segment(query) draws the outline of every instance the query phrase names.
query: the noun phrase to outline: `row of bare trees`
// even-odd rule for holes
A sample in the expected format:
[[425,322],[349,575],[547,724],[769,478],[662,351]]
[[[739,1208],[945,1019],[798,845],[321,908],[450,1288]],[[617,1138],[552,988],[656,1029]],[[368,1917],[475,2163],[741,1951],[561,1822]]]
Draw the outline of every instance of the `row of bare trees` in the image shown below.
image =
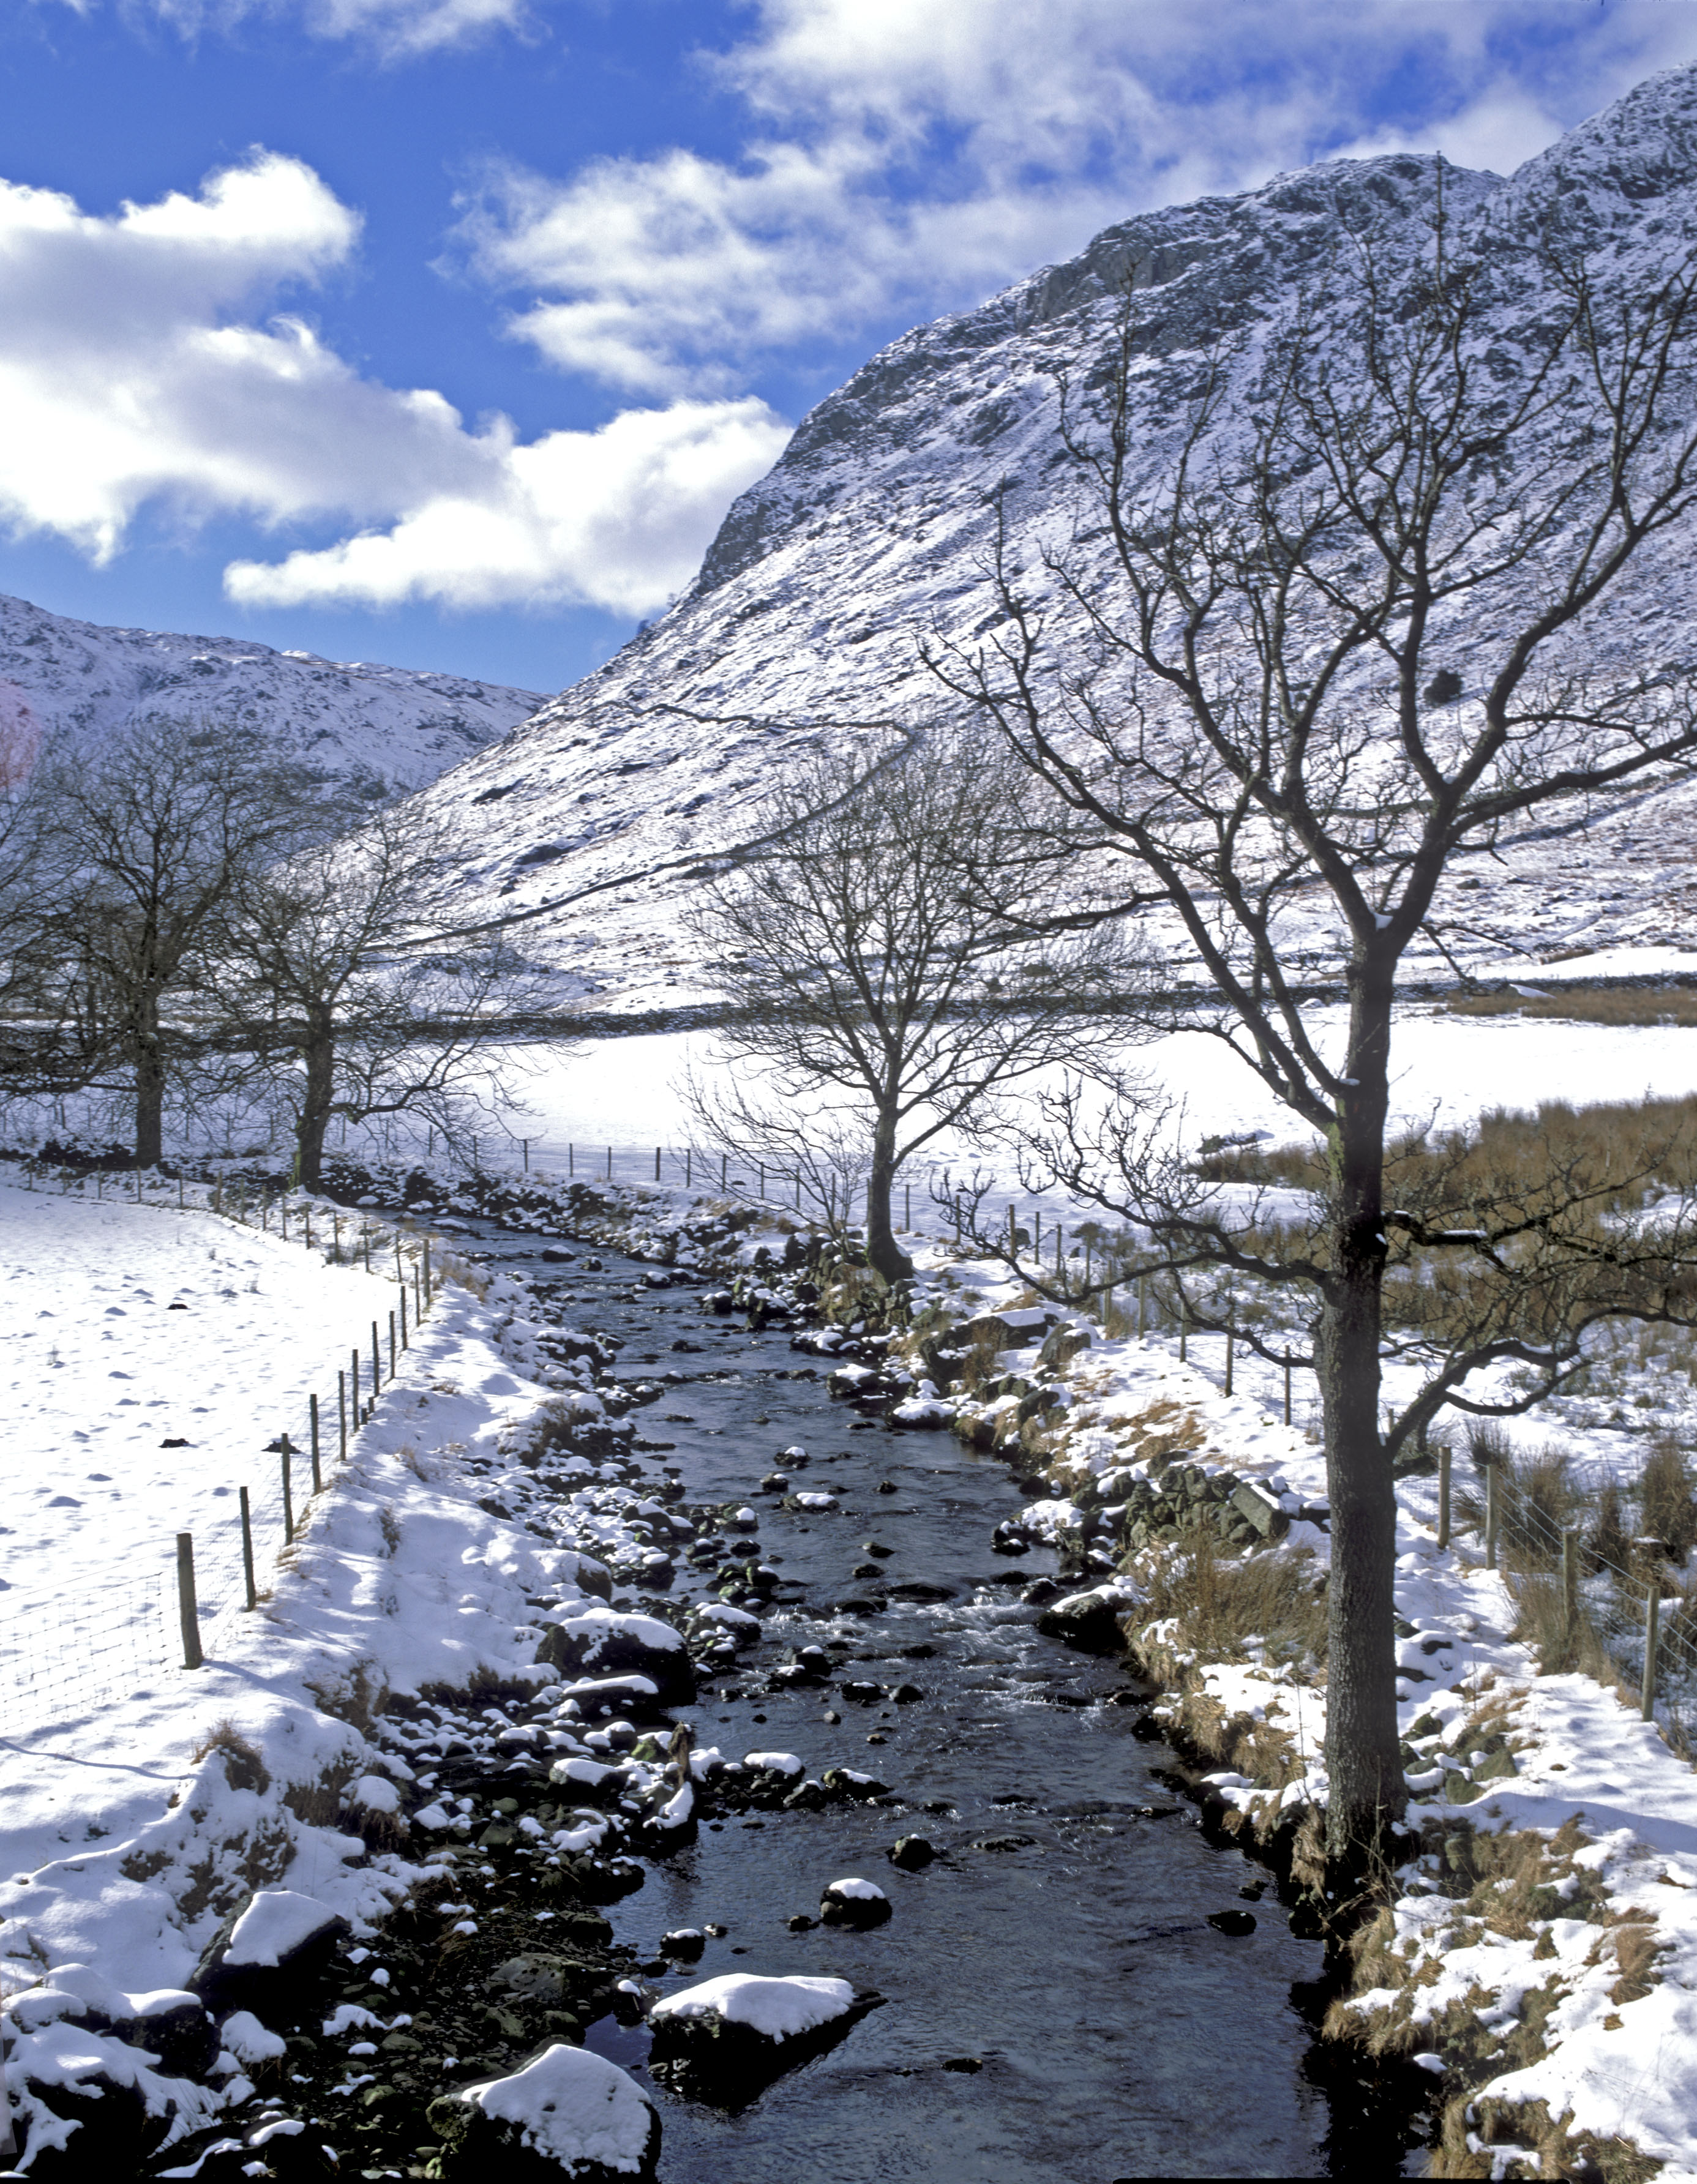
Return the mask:
[[282,1123],[293,1142],[295,1179],[319,1184],[329,1127],[407,1114],[454,1139],[472,1110],[499,1106],[504,1095],[484,1052],[499,1023],[527,1005],[526,980],[500,938],[454,936],[446,840],[412,807],[379,805],[349,832],[346,805],[264,738],[204,720],[148,722],[87,746],[17,752],[0,787],[0,1094],[86,1095],[131,1110],[136,1163],[155,1167],[165,1152],[167,1105],[260,1107]]
[[[1176,439],[1138,390],[1161,346],[1159,294],[1125,293],[1104,356],[1061,391],[1060,448],[1078,488],[1073,535],[1022,534],[1014,494],[1000,497],[989,633],[925,648],[957,727],[921,753],[822,765],[774,798],[762,845],[722,874],[701,925],[744,1022],[731,1039],[749,1074],[721,1121],[772,1138],[855,1117],[864,1153],[868,1252],[892,1280],[905,1270],[889,1224],[889,1183],[905,1157],[1043,1065],[1073,1065],[1019,1134],[1024,1181],[1058,1187],[1118,1225],[1122,1273],[1157,1274],[1201,1324],[1222,1324],[1259,1290],[1318,1383],[1331,1509],[1327,1752],[1329,1851],[1354,1872],[1406,1808],[1397,1722],[1393,1593],[1396,1462],[1444,1407],[1481,1417],[1528,1410],[1583,1370],[1592,1333],[1611,1318],[1697,1323],[1697,1223],[1689,1195],[1644,1209],[1645,1184],[1689,1168],[1690,1148],[1622,1139],[1599,1159],[1548,1133],[1539,1157],[1493,1166],[1467,1134],[1441,1143],[1393,1127],[1393,1021],[1400,967],[1421,938],[1443,946],[1440,888],[1460,861],[1492,855],[1536,819],[1578,828],[1618,798],[1672,783],[1697,762],[1697,676],[1625,640],[1638,589],[1673,579],[1668,542],[1688,527],[1697,494],[1697,256],[1656,269],[1587,259],[1552,231],[1459,248],[1438,194],[1419,248],[1363,227],[1348,279],[1295,302],[1282,325],[1196,360],[1188,417]],[[1316,1147],[1294,1190],[1210,1178],[1162,1115],[1160,1086],[1102,1061],[1114,1045],[1182,1028],[1216,1039],[1224,1067],[1250,1070]],[[1054,1287],[994,1226],[979,1238],[1038,1287]],[[1315,932],[1332,933],[1331,976],[1315,976]]]

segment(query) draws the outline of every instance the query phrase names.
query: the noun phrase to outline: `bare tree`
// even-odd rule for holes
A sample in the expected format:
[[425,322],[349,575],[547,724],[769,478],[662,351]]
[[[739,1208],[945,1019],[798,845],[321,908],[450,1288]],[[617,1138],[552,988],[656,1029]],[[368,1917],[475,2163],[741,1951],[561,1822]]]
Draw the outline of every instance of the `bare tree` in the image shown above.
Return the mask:
[[[1234,1207],[1125,1117],[1094,1134],[1063,1113],[1051,1145],[1068,1178],[1152,1238],[1151,1262],[1293,1289],[1310,1320],[1324,1419],[1332,1530],[1328,1689],[1329,1850],[1347,1864],[1404,1811],[1393,1683],[1394,1459],[1410,1436],[1485,1365],[1517,1360],[1538,1392],[1560,1384],[1595,1309],[1683,1312],[1686,1234],[1637,1225],[1611,1246],[1595,1198],[1553,1164],[1538,1187],[1444,1186],[1440,1160],[1419,1199],[1386,1191],[1395,981],[1454,860],[1497,846],[1531,815],[1654,786],[1697,755],[1697,699],[1685,670],[1651,671],[1596,615],[1690,513],[1697,480],[1692,403],[1697,267],[1690,259],[1654,280],[1496,237],[1478,261],[1458,260],[1440,209],[1421,249],[1397,251],[1365,234],[1348,280],[1272,331],[1258,371],[1245,359],[1204,359],[1181,447],[1153,453],[1138,441],[1146,298],[1129,295],[1094,392],[1065,391],[1063,437],[1085,504],[1071,544],[1020,558],[1005,535],[996,567],[1003,621],[980,649],[932,645],[935,668],[1125,868],[1125,900],[1165,920],[1175,976],[1203,980],[1210,1006],[1173,1019],[1211,1032],[1323,1143],[1312,1222],[1276,1235],[1264,1203]],[[1387,1424],[1381,1413],[1387,1276],[1418,1251],[1444,1265],[1514,1270],[1494,1327],[1487,1312]],[[1318,911],[1342,930],[1343,1028],[1329,1034],[1310,950]],[[1608,1251],[1630,1260],[1609,1292]]]
[[822,1205],[857,1160],[864,1160],[866,1256],[879,1275],[893,1283],[913,1272],[892,1226],[891,1188],[904,1163],[945,1134],[980,1125],[996,1096],[1039,1070],[1086,1056],[1111,1034],[1130,969],[1115,928],[1067,932],[1056,913],[1056,867],[1049,853],[1035,857],[1017,799],[1024,780],[993,743],[941,734],[887,756],[818,757],[779,786],[760,813],[760,844],[719,877],[693,921],[732,1005],[723,1034],[729,1089],[692,1095],[704,1127],[744,1157],[773,1147],[814,1182]]
[[36,868],[42,894],[33,973],[38,1000],[53,1027],[46,1041],[59,1084],[89,1083],[114,1070],[131,1084],[137,1164],[155,1166],[162,1156],[165,1102],[173,1057],[193,1044],[193,1029],[167,1017],[168,996],[187,1000],[202,971],[208,935],[237,883],[317,823],[306,776],[261,738],[210,722],[155,721],[130,727],[92,747],[57,752],[40,772]]
[[327,1132],[333,1118],[356,1124],[405,1114],[432,1126],[450,1142],[514,1104],[492,1050],[518,1016],[532,1020],[548,1012],[538,984],[499,937],[447,934],[449,844],[412,806],[388,805],[343,840],[311,847],[243,875],[220,916],[217,989],[226,1021],[238,1026],[253,1067],[284,1106],[295,1144],[294,1178],[310,1189],[321,1184]]

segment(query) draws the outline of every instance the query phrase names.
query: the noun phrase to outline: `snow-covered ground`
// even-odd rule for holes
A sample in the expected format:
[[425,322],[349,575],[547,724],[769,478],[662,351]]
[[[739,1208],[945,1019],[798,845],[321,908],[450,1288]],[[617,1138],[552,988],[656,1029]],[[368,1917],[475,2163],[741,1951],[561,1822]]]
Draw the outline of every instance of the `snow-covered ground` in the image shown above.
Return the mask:
[[[329,1448],[337,1443],[337,1377],[359,1348],[369,1374],[371,1323],[380,1323],[383,1376],[388,1377],[388,1314],[399,1307],[392,1251],[386,1281],[357,1266],[327,1264],[330,1223],[321,1219],[310,1251],[299,1215],[284,1242],[273,1216],[267,1233],[196,1206],[179,1212],[173,1191],[142,1208],[85,1188],[31,1190],[0,1173],[0,1348],[8,1362],[1,1370],[0,1468],[7,1479],[0,1628],[24,1596],[57,1596],[174,1566],[176,1534],[187,1530],[204,1540],[235,1525],[238,1485],[273,1500],[280,1460],[265,1450],[285,1430],[306,1451],[310,1395],[318,1394]],[[360,1224],[343,1217],[343,1237],[351,1242]]]
[[[1421,1003],[1399,1012],[1393,1051],[1394,1111],[1398,1122],[1456,1125],[1493,1106],[1530,1108],[1555,1096],[1577,1103],[1697,1091],[1697,1028],[1673,1026],[1609,1026],[1541,1018],[1462,1017]],[[521,1167],[521,1139],[528,1138],[531,1167],[563,1174],[572,1147],[578,1177],[604,1174],[607,1148],[614,1149],[614,1179],[631,1184],[652,1178],[654,1148],[663,1148],[663,1182],[684,1180],[675,1157],[695,1136],[684,1095],[691,1072],[710,1083],[726,1066],[717,1034],[706,1028],[518,1046],[511,1050],[513,1086],[525,1108],[506,1141],[494,1134],[479,1145],[486,1165]],[[1145,1072],[1157,1094],[1181,1112],[1186,1140],[1263,1129],[1284,1140],[1307,1134],[1248,1067],[1205,1033],[1180,1033],[1125,1051],[1124,1063]],[[942,1140],[918,1163],[917,1175],[969,1158],[961,1144]],[[1344,1012],[1336,1007],[1315,1012],[1322,1041],[1342,1042]]]
[[[497,1279],[482,1298],[447,1284],[343,1467],[331,1461],[322,1496],[299,1496],[295,1545],[279,1557],[274,1535],[257,1554],[260,1608],[202,1620],[206,1663],[191,1673],[177,1657],[118,1694],[69,1674],[66,1702],[50,1724],[8,1722],[0,1763],[0,1995],[38,1985],[45,1970],[81,1963],[128,1994],[182,1986],[220,1916],[286,1870],[289,1886],[359,1924],[379,1917],[405,1890],[411,1869],[388,1852],[367,1861],[360,1837],[300,1818],[300,1800],[397,1769],[362,1734],[364,1694],[494,1678],[539,1683],[533,1600],[579,1601],[578,1552],[531,1534],[482,1507],[505,1433],[565,1383],[560,1368],[538,1366],[516,1286]],[[107,1412],[107,1370],[135,1370],[136,1385],[216,1396],[193,1429],[230,1452],[253,1446],[256,1403],[305,1390],[347,1328],[349,1313],[394,1295],[374,1280],[327,1268],[301,1245],[230,1230],[208,1216],[128,1202],[98,1209],[8,1190],[3,1200],[13,1301],[96,1307],[81,1355],[94,1361],[87,1421]],[[133,1486],[125,1503],[52,1509],[8,1451],[8,1505],[22,1493],[39,1560],[97,1607],[111,1597],[110,1568],[127,1552],[154,1559],[173,1518],[222,1506],[190,1499],[145,1522],[139,1477],[165,1490],[144,1435],[121,1470],[134,1435],[114,1408],[101,1467]],[[244,1323],[242,1360],[171,1334],[107,1349],[103,1297],[121,1298],[126,1322],[142,1319],[137,1284],[162,1313],[174,1289],[210,1308],[234,1264],[278,1307],[271,1324]],[[208,1465],[181,1491],[210,1497],[220,1467]],[[261,1756],[257,1777],[225,1762],[232,1749]],[[43,1429],[39,1411],[22,1444],[35,1450]],[[66,1397],[53,1394],[61,1431],[71,1414]],[[81,1453],[66,1481],[86,1486]]]

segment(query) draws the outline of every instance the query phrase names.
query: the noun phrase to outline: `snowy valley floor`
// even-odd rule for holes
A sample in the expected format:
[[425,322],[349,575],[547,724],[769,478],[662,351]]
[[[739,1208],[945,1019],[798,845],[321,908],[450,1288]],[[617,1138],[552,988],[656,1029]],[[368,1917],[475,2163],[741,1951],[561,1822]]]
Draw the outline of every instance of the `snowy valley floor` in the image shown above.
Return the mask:
[[[182,1988],[226,1913],[279,1878],[369,1933],[414,1885],[420,1847],[370,1853],[406,1770],[367,1735],[371,1690],[548,1685],[534,1659],[544,1616],[595,1606],[580,1552],[640,1557],[642,1529],[587,1492],[569,1545],[491,1510],[488,1473],[550,1399],[591,1428],[601,1413],[590,1369],[541,1347],[517,1284],[448,1285],[291,1550],[264,1556],[260,1613],[220,1602],[197,1674],[169,1666],[173,1536],[232,1532],[228,1489],[276,1470],[265,1442],[395,1300],[396,1285],[205,1211],[69,1201],[0,1184],[13,1355],[56,1345],[62,1365],[15,1371],[7,1432],[8,1592],[0,1593],[0,1674],[28,1659],[31,1618],[67,1589],[148,1629],[154,1671],[120,1702],[99,1680],[122,1669],[92,1659],[89,1702],[0,1743],[0,1980],[14,1999],[78,1963],[128,1995]],[[1398,1587],[1412,1818],[1431,1845],[1363,1946],[1359,1992],[1338,2009],[1368,2044],[1417,2057],[1455,2097],[1443,2174],[1555,2174],[1555,2122],[1612,2176],[1697,2174],[1697,1774],[1611,1690],[1583,1675],[1538,1675],[1509,1587],[1468,1535],[1439,1552],[1431,1480],[1404,1482]],[[1231,1762],[1208,1769],[1212,1793],[1247,1829],[1290,1842],[1323,1797],[1324,1695],[1294,1652],[1251,1630],[1210,1653],[1210,1624],[1153,1613],[1173,1548],[1122,1552],[1126,1526],[1181,1466],[1252,1486],[1289,1528],[1276,1554],[1323,1568],[1325,1481],[1318,1447],[1280,1419],[1277,1384],[1248,1374],[1227,1399],[1205,1345],[1181,1366],[1171,1337],[1109,1340],[1080,1323],[1089,1344],[1053,1371],[1036,1371],[1028,1340],[993,1363],[1061,1396],[1026,1440],[1024,1466],[1051,1483],[1024,1515],[1027,1534],[1066,1544],[1169,1696],[1175,1733]],[[926,1294],[960,1322],[1019,1307],[1008,1280],[934,1244],[921,1270]],[[642,1256],[675,1256],[686,1196],[650,1193],[604,1231]],[[991,1436],[1019,1396],[971,1400],[910,1385],[914,1418]],[[1642,1440],[1611,1413],[1563,1421],[1591,1455],[1628,1468]],[[776,1223],[740,1238],[743,1260],[786,1241]],[[264,1787],[229,1763],[237,1748],[261,1755]],[[183,2128],[216,2120],[211,2094]],[[1490,1841],[1538,1846],[1499,1857]]]

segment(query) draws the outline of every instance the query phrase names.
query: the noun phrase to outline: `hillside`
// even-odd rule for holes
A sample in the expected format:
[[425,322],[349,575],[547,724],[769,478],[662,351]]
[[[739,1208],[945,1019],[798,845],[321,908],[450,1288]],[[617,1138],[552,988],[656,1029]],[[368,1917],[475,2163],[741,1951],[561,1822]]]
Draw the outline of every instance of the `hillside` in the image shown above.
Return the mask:
[[501,736],[541,704],[540,694],[455,677],[365,663],[340,663],[237,639],[109,627],[53,614],[20,599],[0,594],[0,708],[14,719],[23,707],[44,734],[108,733],[131,721],[204,716],[273,732],[334,780],[419,787]]
[[[970,641],[997,619],[986,576],[995,492],[1004,494],[1010,533],[1024,550],[1071,532],[1078,485],[1057,443],[1058,381],[1084,382],[1099,358],[1126,277],[1146,295],[1133,367],[1139,460],[1152,476],[1169,459],[1201,363],[1224,343],[1237,371],[1253,368],[1256,333],[1305,288],[1324,320],[1356,278],[1347,233],[1369,222],[1396,248],[1426,236],[1439,184],[1461,235],[1483,236],[1493,262],[1494,324],[1510,350],[1548,299],[1537,248],[1552,211],[1631,279],[1673,263],[1697,242],[1697,70],[1655,76],[1505,181],[1411,155],[1330,163],[1277,178],[1260,191],[1143,214],[1105,231],[1071,263],[1041,270],[977,309],[919,327],[885,348],[805,419],[779,464],[732,507],[689,593],[602,669],[540,709],[512,738],[451,772],[429,796],[461,829],[468,900],[482,915],[522,918],[528,952],[578,971],[611,1007],[648,1006],[704,988],[676,934],[675,911],[701,862],[745,837],[749,804],[789,755],[813,737],[875,738],[936,711],[940,694],[917,655],[927,630]],[[1454,875],[1441,920],[1451,956],[1501,963],[1508,947],[1526,959],[1677,941],[1693,906],[1688,796],[1580,815],[1507,845],[1484,872]],[[1683,656],[1692,602],[1689,538],[1680,536],[1645,557],[1583,632],[1594,653],[1677,664]]]

